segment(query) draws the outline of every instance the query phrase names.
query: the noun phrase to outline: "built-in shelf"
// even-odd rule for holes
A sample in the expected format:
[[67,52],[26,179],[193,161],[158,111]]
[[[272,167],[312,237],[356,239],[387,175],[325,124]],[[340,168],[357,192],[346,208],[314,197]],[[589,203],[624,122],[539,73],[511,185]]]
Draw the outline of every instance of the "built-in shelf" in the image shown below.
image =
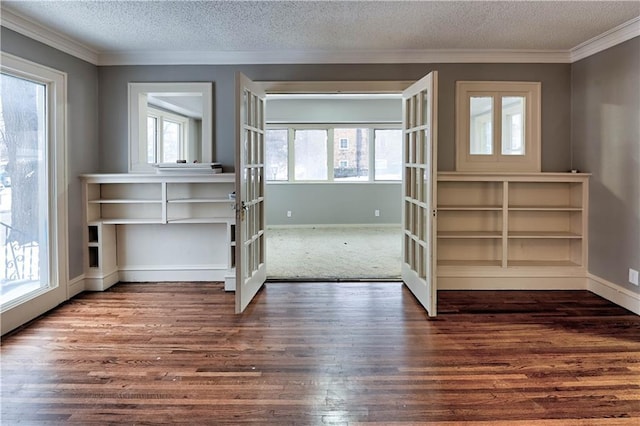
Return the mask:
[[552,277],[570,285],[571,279],[585,276],[587,268],[588,174],[556,173],[467,173],[443,172],[438,175],[437,261],[439,282],[452,288],[461,288],[475,281],[488,285],[502,288],[509,287],[510,282],[521,282],[528,286],[533,277]]
[[[154,281],[176,277],[186,280],[222,280],[232,272],[235,265],[234,243],[235,221],[235,200],[228,196],[235,191],[235,174],[166,174],[95,174],[82,176],[85,206],[86,276],[91,288],[104,289],[117,280],[123,273],[118,261],[119,257],[130,258],[130,262],[138,262],[135,266],[125,265],[124,277],[130,280],[150,280]],[[154,228],[139,225],[154,225]]]

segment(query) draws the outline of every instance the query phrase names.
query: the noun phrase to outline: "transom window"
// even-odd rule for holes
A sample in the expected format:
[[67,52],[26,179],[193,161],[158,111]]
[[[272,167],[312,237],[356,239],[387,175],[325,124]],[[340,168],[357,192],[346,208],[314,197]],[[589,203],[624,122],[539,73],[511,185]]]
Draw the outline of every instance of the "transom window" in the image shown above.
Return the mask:
[[456,171],[540,171],[540,98],[541,84],[537,82],[483,82],[457,81],[456,104]]
[[286,125],[267,129],[265,145],[267,181],[340,182],[399,181],[402,173],[402,132],[399,126],[391,125],[342,125],[336,126],[328,124],[325,125]]

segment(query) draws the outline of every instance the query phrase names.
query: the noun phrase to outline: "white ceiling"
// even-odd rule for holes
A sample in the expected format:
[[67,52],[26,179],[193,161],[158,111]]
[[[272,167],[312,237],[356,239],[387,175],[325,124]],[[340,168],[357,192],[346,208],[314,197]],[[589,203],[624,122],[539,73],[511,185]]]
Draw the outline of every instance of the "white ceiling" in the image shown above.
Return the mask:
[[431,53],[483,53],[555,54],[558,62],[584,43],[632,21],[637,32],[640,13],[640,1],[355,1],[80,1],[28,1],[2,0],[3,25],[27,34],[31,32],[48,33],[45,38],[62,40],[96,57],[95,63],[218,63],[311,62],[359,62],[400,62],[410,58],[423,63]]

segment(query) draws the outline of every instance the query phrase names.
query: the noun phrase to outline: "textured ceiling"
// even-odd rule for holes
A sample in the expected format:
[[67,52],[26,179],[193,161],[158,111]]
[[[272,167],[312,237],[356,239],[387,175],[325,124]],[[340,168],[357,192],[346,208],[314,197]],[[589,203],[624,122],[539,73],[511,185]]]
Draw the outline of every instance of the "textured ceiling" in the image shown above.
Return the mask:
[[582,43],[640,15],[640,1],[545,1],[541,2],[429,1],[190,1],[21,1],[2,0],[2,7],[82,43],[99,53],[143,50],[160,51],[307,51],[441,49],[507,49],[568,50]]

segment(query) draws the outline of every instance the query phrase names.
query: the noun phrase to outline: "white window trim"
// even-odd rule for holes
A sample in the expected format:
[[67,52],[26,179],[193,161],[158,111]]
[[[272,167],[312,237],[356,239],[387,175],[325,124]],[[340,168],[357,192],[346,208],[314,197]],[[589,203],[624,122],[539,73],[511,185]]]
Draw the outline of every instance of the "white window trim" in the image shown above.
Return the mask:
[[20,309],[24,299],[19,299],[2,313],[2,333],[22,324],[68,299],[68,207],[66,151],[67,139],[66,129],[67,123],[66,109],[67,101],[67,74],[63,72],[38,64],[4,52],[0,52],[1,72],[45,84],[47,88],[48,128],[48,156],[47,161],[49,193],[49,254],[51,258],[49,275],[50,287],[28,295],[31,306],[25,309]]
[[[349,149],[349,139],[347,138],[340,138],[339,141],[339,149],[341,150],[345,150]],[[342,146],[342,142],[344,141],[346,142],[344,147]]]
[[[524,172],[541,172],[541,82],[469,81],[457,81],[456,86],[456,170],[471,172],[515,171]],[[502,114],[499,101],[503,96],[523,96],[525,100],[525,111],[523,123],[525,127],[524,139],[525,155],[501,155]],[[470,155],[470,100],[471,96],[490,96],[494,98],[493,136],[493,150],[491,155]]]
[[[375,180],[375,130],[386,129],[402,129],[401,123],[387,122],[347,123],[289,123],[280,122],[276,123],[266,123],[266,130],[277,129],[281,130],[288,129],[288,180],[267,180],[266,184],[309,183],[316,183],[320,184],[329,183],[356,183],[360,184],[377,183],[400,183],[402,179],[394,180]],[[334,168],[330,165],[334,164],[334,143],[332,130],[336,128],[367,128],[369,131],[369,139],[370,143],[368,156],[369,174],[367,181],[334,180]],[[295,130],[327,130],[327,165],[328,171],[326,180],[299,180],[295,179],[295,150],[294,146]]]

